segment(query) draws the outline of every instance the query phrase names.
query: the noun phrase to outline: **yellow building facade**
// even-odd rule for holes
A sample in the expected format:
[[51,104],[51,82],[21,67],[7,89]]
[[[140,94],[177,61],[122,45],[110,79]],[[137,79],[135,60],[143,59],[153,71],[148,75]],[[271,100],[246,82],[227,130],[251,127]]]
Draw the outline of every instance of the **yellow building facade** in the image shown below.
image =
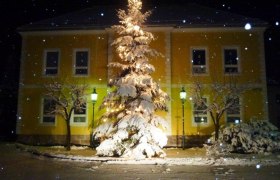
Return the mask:
[[[168,103],[169,112],[158,112],[170,123],[170,128],[166,133],[169,139],[168,146],[180,146],[182,137],[182,115],[184,110],[184,130],[186,137],[186,143],[192,143],[196,140],[202,142],[215,130],[209,114],[205,113],[197,114],[189,95],[183,109],[179,95],[181,88],[185,87],[187,95],[192,83],[197,80],[206,86],[210,86],[215,78],[223,80],[233,76],[237,81],[237,86],[250,87],[239,99],[240,107],[237,111],[225,113],[221,120],[222,124],[234,123],[236,120],[246,122],[253,120],[268,120],[266,80],[263,35],[265,27],[261,25],[246,31],[243,26],[229,27],[201,27],[197,26],[181,27],[163,24],[157,26],[147,25],[146,30],[152,32],[157,39],[151,43],[151,47],[162,53],[164,57],[153,58],[150,62],[154,65],[156,70],[152,76],[160,85],[163,90],[168,93],[171,99]],[[115,70],[107,69],[107,64],[119,60],[111,44],[114,39],[114,34],[109,26],[102,28],[95,28],[47,29],[25,28],[19,30],[22,37],[22,45],[20,83],[18,102],[17,136],[20,142],[32,144],[63,144],[65,140],[66,130],[65,120],[58,116],[48,116],[45,112],[46,105],[44,85],[56,81],[71,84],[88,84],[87,94],[88,100],[86,107],[86,111],[81,114],[73,114],[71,121],[72,144],[89,144],[91,125],[101,124],[98,120],[102,113],[98,108],[102,101],[109,91],[106,83],[114,76]],[[93,112],[93,105],[89,97],[94,87],[99,96]],[[207,92],[205,97],[210,103],[212,99],[211,92]]]

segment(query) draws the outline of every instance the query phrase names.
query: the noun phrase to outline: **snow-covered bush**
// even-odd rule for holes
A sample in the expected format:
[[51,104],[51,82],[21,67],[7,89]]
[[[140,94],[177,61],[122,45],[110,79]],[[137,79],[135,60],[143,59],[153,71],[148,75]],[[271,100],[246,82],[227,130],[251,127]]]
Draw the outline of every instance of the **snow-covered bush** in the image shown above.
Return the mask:
[[277,127],[267,121],[253,121],[249,123],[230,124],[232,125],[226,126],[221,128],[220,133],[221,134],[217,142],[213,141],[214,137],[211,137],[212,144],[208,145],[205,145],[208,154],[220,154],[232,152],[243,153],[259,153],[279,151],[280,149],[280,133],[277,128]]

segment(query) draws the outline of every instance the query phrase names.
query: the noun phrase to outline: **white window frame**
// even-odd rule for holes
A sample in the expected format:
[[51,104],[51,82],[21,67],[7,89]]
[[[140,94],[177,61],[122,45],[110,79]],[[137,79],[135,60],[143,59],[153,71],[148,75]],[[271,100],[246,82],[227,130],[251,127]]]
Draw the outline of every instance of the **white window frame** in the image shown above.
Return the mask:
[[[207,47],[191,47],[190,50],[190,54],[191,58],[190,56],[191,64],[191,70],[192,74],[197,76],[201,75],[204,76],[202,75],[207,75],[209,74],[209,70],[208,63],[209,65],[208,51]],[[204,50],[205,52],[205,65],[193,65],[193,51],[195,50]],[[194,72],[194,68],[201,68],[201,67],[205,68],[205,72],[203,73],[198,73]]]
[[[90,66],[90,52],[88,48],[81,48],[77,49],[74,49],[73,54],[73,75],[78,77],[82,77],[80,76],[84,77],[89,76]],[[88,61],[87,64],[87,68],[86,66],[82,66],[77,69],[87,69],[87,74],[76,74],[76,68],[77,70],[76,63],[76,53],[80,51],[86,51],[88,54],[88,58],[87,56]]]
[[[86,102],[85,105],[85,114],[75,114],[75,112],[73,111],[71,116],[71,120],[70,122],[71,126],[87,126],[88,124],[88,106]],[[83,117],[85,118],[85,122],[74,122],[75,117]]]
[[[44,52],[44,56],[43,54],[44,58],[43,69],[42,75],[43,73],[43,76],[48,77],[54,77],[59,75],[60,59],[61,59],[60,56],[61,54],[60,49],[45,49]],[[57,62],[58,60],[57,66],[56,68],[54,67],[47,67],[47,53],[49,52],[58,52],[58,58]],[[57,69],[57,74],[46,74],[47,71],[46,70],[49,69]]]
[[[222,48],[222,52],[223,68],[223,73],[226,75],[237,75],[241,73],[240,60],[241,60],[240,55],[240,48],[237,46],[226,46]],[[238,60],[237,61],[237,65],[226,65],[225,62],[225,50],[229,50],[231,49],[235,49],[237,52],[237,56]],[[227,67],[232,68],[237,68],[237,72],[232,72],[230,73],[225,71],[225,70]]]
[[[192,112],[191,110],[192,118],[191,116],[192,120],[192,125],[196,127],[197,126],[208,126],[210,122],[211,118],[210,120],[210,115],[208,111],[207,111],[205,115],[195,115],[194,110],[195,112],[194,102],[190,103],[192,104]],[[195,117],[199,117],[203,118],[201,117],[205,117],[207,118],[207,122],[195,122]],[[205,98],[207,102],[208,104],[209,102],[209,97],[207,96],[202,97]]]
[[[57,120],[57,116],[55,114],[51,115],[52,114],[47,115],[49,114],[44,114],[44,103],[45,99],[49,99],[51,98],[43,97],[41,99],[41,113],[40,124],[46,126],[56,126]],[[54,123],[48,122],[44,122],[44,117],[54,117]]]
[[239,97],[239,114],[228,114],[227,110],[226,112],[225,110],[225,122],[228,123],[236,123],[234,122],[230,122],[228,121],[228,117],[239,117],[239,120],[242,121],[242,99],[243,98]]

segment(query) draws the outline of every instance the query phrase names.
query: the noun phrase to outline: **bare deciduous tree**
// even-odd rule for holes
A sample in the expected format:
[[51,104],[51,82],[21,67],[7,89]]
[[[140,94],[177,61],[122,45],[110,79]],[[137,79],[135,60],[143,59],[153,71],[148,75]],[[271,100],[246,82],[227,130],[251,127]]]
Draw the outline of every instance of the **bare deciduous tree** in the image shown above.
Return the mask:
[[[228,80],[218,81],[220,80],[215,79],[212,84],[207,87],[207,86],[198,81],[195,81],[192,85],[190,89],[190,93],[192,98],[193,103],[197,106],[201,106],[205,107],[204,111],[209,113],[213,122],[215,130],[215,140],[219,139],[220,122],[222,115],[228,110],[232,109],[239,108],[240,104],[239,103],[239,99],[242,93],[246,91],[247,88],[245,88],[241,86],[237,86],[237,82],[235,77],[230,76],[229,75]],[[205,96],[205,92],[207,91],[208,93],[211,97],[211,101],[206,101]]]
[[51,114],[55,114],[61,116],[65,120],[67,129],[66,141],[65,144],[66,150],[70,150],[71,144],[71,132],[70,123],[71,117],[74,111],[82,111],[84,107],[85,109],[86,102],[85,91],[87,87],[85,84],[80,85],[72,84],[68,84],[57,82],[53,82],[45,86],[46,90],[46,97],[53,101],[54,105],[55,105],[49,113]]

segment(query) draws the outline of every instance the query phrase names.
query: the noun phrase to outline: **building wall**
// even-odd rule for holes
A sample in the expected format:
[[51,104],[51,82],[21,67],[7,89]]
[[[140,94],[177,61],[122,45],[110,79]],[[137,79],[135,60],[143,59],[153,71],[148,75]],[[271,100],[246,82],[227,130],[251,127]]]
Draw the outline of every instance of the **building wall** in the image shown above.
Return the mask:
[[[229,78],[223,72],[223,48],[228,47],[237,47],[239,52],[239,58],[241,73],[234,76],[236,77],[239,86],[247,86],[251,88],[242,97],[242,106],[241,110],[242,120],[247,121],[252,119],[257,120],[267,119],[266,89],[264,61],[262,41],[263,29],[257,29],[250,31],[246,31],[240,28],[184,29],[162,28],[149,28],[148,30],[153,32],[157,40],[150,45],[164,55],[160,57],[153,58],[149,61],[155,66],[156,70],[152,77],[160,84],[161,88],[170,95],[171,100],[168,104],[169,112],[156,112],[165,117],[171,125],[170,130],[166,133],[169,135],[170,145],[177,145],[181,138],[177,138],[182,135],[182,105],[178,95],[183,85],[188,91],[192,82],[196,80],[207,86],[211,85],[215,79],[222,80]],[[43,137],[50,135],[54,137],[59,137],[57,142],[61,142],[61,136],[65,135],[66,129],[64,120],[60,117],[56,117],[56,123],[53,127],[40,124],[42,113],[42,99],[44,95],[44,84],[54,81],[63,81],[68,83],[89,84],[88,93],[89,95],[95,86],[99,95],[95,108],[94,125],[98,124],[98,118],[103,114],[98,108],[103,98],[107,93],[107,82],[116,72],[116,70],[107,70],[107,63],[118,60],[117,55],[112,47],[108,46],[115,37],[110,30],[96,31],[83,31],[32,32],[22,33],[23,39],[20,82],[17,133],[22,140],[26,142],[34,142],[34,136]],[[212,133],[213,129],[213,125],[210,119],[206,124],[197,124],[192,121],[192,105],[191,101],[187,100],[184,107],[185,117],[185,131],[187,136],[208,135]],[[85,77],[78,77],[73,75],[73,50],[84,48],[89,49],[89,75]],[[193,75],[191,67],[191,48],[196,48],[201,47],[206,48],[208,65],[208,73],[204,75]],[[44,51],[48,49],[59,49],[60,53],[59,76],[52,78],[43,75],[44,59]],[[83,136],[89,137],[91,123],[93,119],[92,113],[92,104],[89,99],[87,110],[87,123],[82,126],[72,126],[71,129],[73,135],[78,137]],[[208,94],[210,101],[211,99],[211,93]],[[225,117],[222,117],[222,122],[224,123]]]
[[280,86],[278,85],[268,85],[268,97],[269,115],[269,119],[271,123],[272,123],[279,128],[280,128]]

